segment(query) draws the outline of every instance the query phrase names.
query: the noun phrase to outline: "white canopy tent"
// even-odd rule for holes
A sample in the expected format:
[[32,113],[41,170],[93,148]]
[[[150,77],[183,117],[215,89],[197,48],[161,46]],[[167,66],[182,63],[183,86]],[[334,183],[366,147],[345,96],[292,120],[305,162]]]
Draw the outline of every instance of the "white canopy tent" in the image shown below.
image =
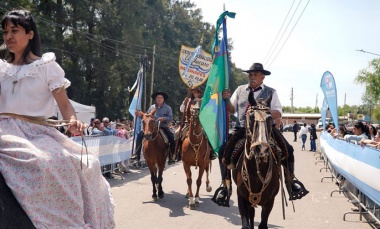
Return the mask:
[[[93,106],[84,105],[79,103],[72,100],[69,100],[72,105],[73,106],[76,113],[77,119],[83,122],[88,124],[90,123],[90,119],[95,117],[96,115],[96,108]],[[62,119],[62,116],[60,112],[57,104],[55,104],[55,112],[58,119]]]

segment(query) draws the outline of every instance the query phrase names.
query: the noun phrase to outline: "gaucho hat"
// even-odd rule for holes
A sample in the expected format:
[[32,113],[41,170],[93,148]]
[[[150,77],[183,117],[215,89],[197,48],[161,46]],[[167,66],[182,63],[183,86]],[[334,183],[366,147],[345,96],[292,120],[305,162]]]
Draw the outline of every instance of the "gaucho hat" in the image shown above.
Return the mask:
[[202,88],[198,87],[194,87],[196,88],[192,88],[191,91],[197,91],[201,94],[199,95],[203,95],[204,91],[200,89]]
[[262,72],[265,75],[270,75],[271,73],[270,71],[264,70],[263,65],[260,63],[253,63],[253,64],[250,68],[249,70],[242,71],[248,73],[258,71]]
[[158,95],[162,95],[163,96],[165,101],[168,99],[168,95],[164,92],[156,92],[152,94],[151,97],[154,101],[155,99]]

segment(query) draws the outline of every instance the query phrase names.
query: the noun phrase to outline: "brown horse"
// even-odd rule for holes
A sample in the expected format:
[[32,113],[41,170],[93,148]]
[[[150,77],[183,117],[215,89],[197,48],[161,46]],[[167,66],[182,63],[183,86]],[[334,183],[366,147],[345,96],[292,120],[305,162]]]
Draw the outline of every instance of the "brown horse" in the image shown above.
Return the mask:
[[275,198],[279,190],[280,165],[277,158],[277,148],[272,131],[270,110],[266,105],[268,101],[259,101],[259,106],[253,98],[253,92],[249,96],[250,107],[247,111],[247,126],[246,133],[245,148],[237,164],[236,170],[234,170],[233,175],[234,180],[237,186],[238,204],[242,222],[242,228],[254,228],[254,220],[255,208],[259,205],[262,207],[261,222],[258,229],[266,229],[269,216],[273,207]]
[[[191,114],[190,118],[189,129],[187,134],[183,141],[182,146],[182,156],[183,166],[186,174],[187,180],[188,189],[187,194],[189,198],[189,206],[192,210],[196,208],[199,204],[199,191],[202,181],[202,177],[204,172],[206,171],[206,188],[207,192],[211,192],[212,188],[209,184],[209,173],[211,164],[210,163],[210,147],[207,138],[204,133],[201,124],[199,120],[199,115],[200,111],[199,100],[195,100],[195,104],[191,105],[190,110]],[[197,186],[197,190],[194,198],[192,190],[192,177],[191,166],[195,166],[196,170],[199,166],[199,171],[198,178],[196,182]]]
[[159,128],[156,124],[154,117],[155,110],[148,114],[144,114],[142,119],[143,127],[143,131],[145,139],[143,143],[143,154],[151,174],[151,180],[153,187],[153,194],[152,196],[153,200],[157,200],[157,188],[158,190],[158,198],[160,199],[164,198],[164,193],[162,187],[162,179],[163,171],[165,167],[166,159],[169,149],[165,142],[162,134],[159,130]]

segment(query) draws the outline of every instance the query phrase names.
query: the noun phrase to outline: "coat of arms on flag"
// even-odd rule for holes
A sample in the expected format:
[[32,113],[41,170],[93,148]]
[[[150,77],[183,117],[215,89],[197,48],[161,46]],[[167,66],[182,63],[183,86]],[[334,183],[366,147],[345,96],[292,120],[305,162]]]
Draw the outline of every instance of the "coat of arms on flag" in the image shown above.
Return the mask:
[[211,54],[198,49],[189,47],[182,45],[181,48],[179,59],[178,63],[180,76],[183,82],[190,88],[194,88],[203,84],[207,79],[211,69],[212,63],[212,59]]

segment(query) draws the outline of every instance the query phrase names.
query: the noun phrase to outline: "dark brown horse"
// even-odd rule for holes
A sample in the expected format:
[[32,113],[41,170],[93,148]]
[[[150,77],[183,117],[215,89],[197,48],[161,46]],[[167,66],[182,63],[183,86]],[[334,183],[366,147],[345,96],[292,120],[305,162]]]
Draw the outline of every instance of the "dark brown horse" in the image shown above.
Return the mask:
[[163,172],[165,167],[166,159],[169,149],[165,142],[162,134],[160,133],[159,128],[156,124],[154,117],[155,110],[148,114],[144,114],[142,121],[143,125],[143,129],[145,140],[143,143],[143,154],[151,174],[151,180],[153,187],[153,193],[152,198],[157,201],[157,188],[158,190],[158,198],[164,198],[164,193],[162,188]]
[[[210,147],[207,139],[203,131],[203,129],[199,120],[199,113],[200,111],[199,100],[195,100],[195,104],[191,105],[190,110],[191,114],[190,118],[189,129],[187,134],[182,144],[182,157],[183,165],[186,175],[187,179],[189,204],[190,209],[195,209],[199,204],[199,191],[202,181],[202,177],[205,171],[206,173],[206,188],[207,192],[211,192],[212,188],[209,184],[209,172],[211,164],[210,163]],[[198,178],[196,182],[197,186],[197,190],[194,198],[192,190],[192,177],[191,166],[195,166],[195,169],[199,168]]]
[[279,190],[280,184],[279,180],[280,166],[277,159],[277,147],[273,137],[272,128],[271,124],[272,120],[270,113],[270,109],[266,106],[267,101],[258,101],[258,105],[253,97],[253,93],[250,93],[249,100],[251,106],[247,111],[247,123],[245,147],[244,151],[241,156],[233,173],[234,180],[237,186],[238,204],[242,222],[242,228],[254,228],[254,221],[255,209],[259,204],[262,208],[261,221],[259,225],[259,229],[266,229],[269,216],[273,207],[275,198]]
[[21,228],[30,229],[35,228],[33,224],[14,196],[12,192],[8,186],[7,186],[3,177],[0,172],[0,228]]

